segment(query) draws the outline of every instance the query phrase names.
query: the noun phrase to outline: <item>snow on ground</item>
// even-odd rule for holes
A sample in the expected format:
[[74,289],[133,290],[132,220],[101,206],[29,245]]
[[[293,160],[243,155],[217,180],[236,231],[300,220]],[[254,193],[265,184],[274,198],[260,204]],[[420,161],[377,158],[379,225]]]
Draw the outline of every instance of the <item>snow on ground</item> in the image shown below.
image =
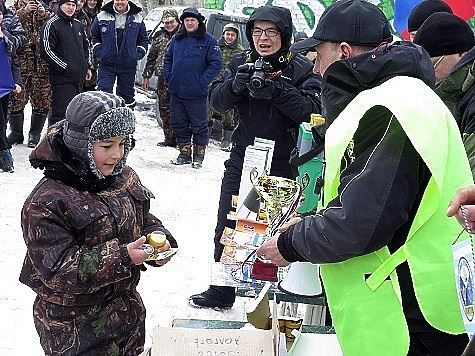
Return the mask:
[[[177,149],[156,147],[156,143],[163,140],[163,133],[155,121],[152,100],[140,94],[136,97],[138,104],[135,112],[137,120],[136,131],[137,146],[129,155],[128,164],[137,171],[144,185],[153,191],[156,197],[151,204],[151,212],[157,215],[176,238],[181,251],[163,268],[150,268],[143,273],[138,287],[147,308],[146,328],[147,332],[146,345],[151,345],[151,332],[156,325],[169,326],[174,318],[218,319],[227,320],[245,320],[245,300],[238,298],[233,309],[221,312],[212,310],[192,308],[187,302],[188,296],[205,290],[209,283],[209,275],[213,252],[213,239],[221,179],[224,168],[223,163],[228,155],[213,144],[208,148],[203,168],[198,170],[187,167],[174,166],[169,163],[178,153]],[[20,212],[24,201],[41,177],[43,173],[30,167],[27,156],[31,150],[24,145],[16,145],[12,150],[15,166],[15,174],[0,173],[0,241],[3,247],[0,256],[0,355],[43,355],[32,319],[32,306],[35,295],[30,289],[19,282],[18,278],[26,250],[22,237],[20,221]],[[28,132],[30,110],[28,105],[25,115],[25,136]]]

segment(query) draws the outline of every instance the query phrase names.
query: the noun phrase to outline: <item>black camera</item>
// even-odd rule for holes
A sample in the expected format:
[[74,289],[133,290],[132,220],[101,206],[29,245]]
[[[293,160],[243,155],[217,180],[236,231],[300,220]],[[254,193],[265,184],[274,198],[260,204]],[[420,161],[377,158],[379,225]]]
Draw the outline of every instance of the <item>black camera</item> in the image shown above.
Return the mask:
[[255,89],[259,89],[264,86],[267,74],[268,73],[273,70],[273,66],[262,58],[257,59],[254,64],[251,64],[250,69],[253,73],[250,78],[250,85]]

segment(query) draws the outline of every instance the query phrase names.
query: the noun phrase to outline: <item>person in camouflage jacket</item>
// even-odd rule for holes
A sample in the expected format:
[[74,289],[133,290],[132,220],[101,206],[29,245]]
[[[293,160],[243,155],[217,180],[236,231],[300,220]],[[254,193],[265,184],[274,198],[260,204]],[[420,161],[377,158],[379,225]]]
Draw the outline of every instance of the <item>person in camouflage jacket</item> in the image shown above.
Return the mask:
[[8,137],[11,144],[15,144],[22,143],[24,139],[23,133],[24,115],[24,109],[29,100],[32,107],[31,122],[27,146],[30,147],[35,147],[39,140],[51,103],[51,90],[48,75],[48,67],[46,61],[41,58],[40,51],[39,42],[41,27],[52,15],[47,5],[40,1],[22,0],[16,0],[14,4],[14,8],[26,33],[27,39],[27,43],[17,51],[20,65],[21,74],[24,86],[21,92],[12,96],[11,101],[10,127],[11,131]]
[[[218,42],[222,54],[223,64],[221,74],[227,68],[234,54],[239,53],[244,51],[244,47],[239,42],[239,29],[236,25],[229,23],[224,26],[223,33]],[[208,105],[208,117],[212,127],[216,120],[221,121],[221,149],[228,151],[230,150],[231,140],[232,133],[234,129],[234,110],[230,110],[222,115],[212,110],[211,105]]]
[[154,73],[157,77],[157,96],[159,111],[165,138],[163,142],[159,142],[157,146],[168,147],[177,147],[176,139],[171,127],[170,104],[170,98],[167,85],[163,76],[163,58],[172,37],[179,28],[180,22],[177,11],[173,9],[165,9],[161,19],[162,26],[155,34],[147,57],[147,61],[142,75],[143,79],[142,85],[144,89],[148,90],[149,80]]
[[[27,249],[19,281],[31,288],[37,295],[33,307],[34,321],[45,355],[75,355],[79,354],[110,355],[137,355],[142,352],[145,339],[145,308],[136,289],[147,253],[144,249],[145,235],[157,230],[166,234],[168,242],[161,250],[177,246],[175,239],[157,218],[149,212],[152,192],[142,185],[138,175],[124,163],[133,145],[134,115],[121,98],[109,93],[90,91],[75,96],[67,108],[65,120],[53,125],[30,155],[32,167],[43,169],[45,177],[39,182],[24,203],[21,216],[23,235]],[[169,260],[145,262],[157,267]]]

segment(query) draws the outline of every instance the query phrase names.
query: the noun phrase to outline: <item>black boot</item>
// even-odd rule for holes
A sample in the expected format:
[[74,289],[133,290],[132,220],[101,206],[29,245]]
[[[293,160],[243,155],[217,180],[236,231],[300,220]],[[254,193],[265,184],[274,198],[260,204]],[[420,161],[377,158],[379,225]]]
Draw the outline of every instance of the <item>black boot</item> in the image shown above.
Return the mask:
[[33,148],[37,145],[40,139],[42,130],[48,114],[48,110],[38,109],[33,109],[31,117],[31,124],[29,134],[28,142],[27,147]]
[[11,131],[9,135],[7,136],[8,142],[12,145],[18,144],[22,144],[24,139],[23,132],[24,115],[24,111],[22,109],[21,111],[11,112],[9,116],[10,129]]
[[0,169],[4,171],[5,172],[14,173],[13,158],[9,149],[6,150],[0,151]]
[[180,153],[176,159],[171,161],[172,164],[179,165],[189,164],[192,162],[191,151],[191,143],[188,143],[184,144],[179,144],[179,149]]
[[221,150],[229,152],[231,148],[231,139],[233,132],[232,130],[227,130],[223,129],[222,132],[222,139],[221,144],[220,146]]
[[192,166],[193,168],[198,169],[202,167],[202,165],[205,155],[206,146],[204,145],[193,144],[193,159]]
[[219,286],[215,286],[211,285],[205,292],[198,294],[193,295],[189,297],[189,302],[192,306],[204,308],[221,309],[228,309],[232,307],[235,301],[235,287]]

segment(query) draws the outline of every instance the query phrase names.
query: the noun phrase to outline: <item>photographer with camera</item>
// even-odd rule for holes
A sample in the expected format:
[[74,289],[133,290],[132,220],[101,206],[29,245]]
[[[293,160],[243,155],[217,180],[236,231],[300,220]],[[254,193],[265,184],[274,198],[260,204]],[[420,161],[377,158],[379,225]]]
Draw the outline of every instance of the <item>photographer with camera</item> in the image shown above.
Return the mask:
[[[220,239],[227,224],[227,214],[231,209],[231,197],[238,194],[246,147],[253,144],[256,137],[275,141],[275,145],[270,174],[294,179],[289,162],[290,154],[295,144],[299,123],[309,120],[310,114],[320,112],[320,79],[312,71],[313,64],[301,54],[294,55],[289,52],[292,36],[292,18],[289,9],[273,6],[261,6],[252,14],[246,26],[246,35],[250,44],[250,50],[234,56],[229,66],[212,85],[210,91],[210,101],[214,110],[223,113],[231,109],[237,110],[239,120],[232,139],[233,143],[229,159],[224,163],[226,168],[222,182],[217,223],[214,240],[215,244],[214,259],[219,262],[223,249]],[[235,300],[235,290],[231,287],[211,286],[208,290],[190,297],[190,303],[195,306],[213,308],[231,308]]]

